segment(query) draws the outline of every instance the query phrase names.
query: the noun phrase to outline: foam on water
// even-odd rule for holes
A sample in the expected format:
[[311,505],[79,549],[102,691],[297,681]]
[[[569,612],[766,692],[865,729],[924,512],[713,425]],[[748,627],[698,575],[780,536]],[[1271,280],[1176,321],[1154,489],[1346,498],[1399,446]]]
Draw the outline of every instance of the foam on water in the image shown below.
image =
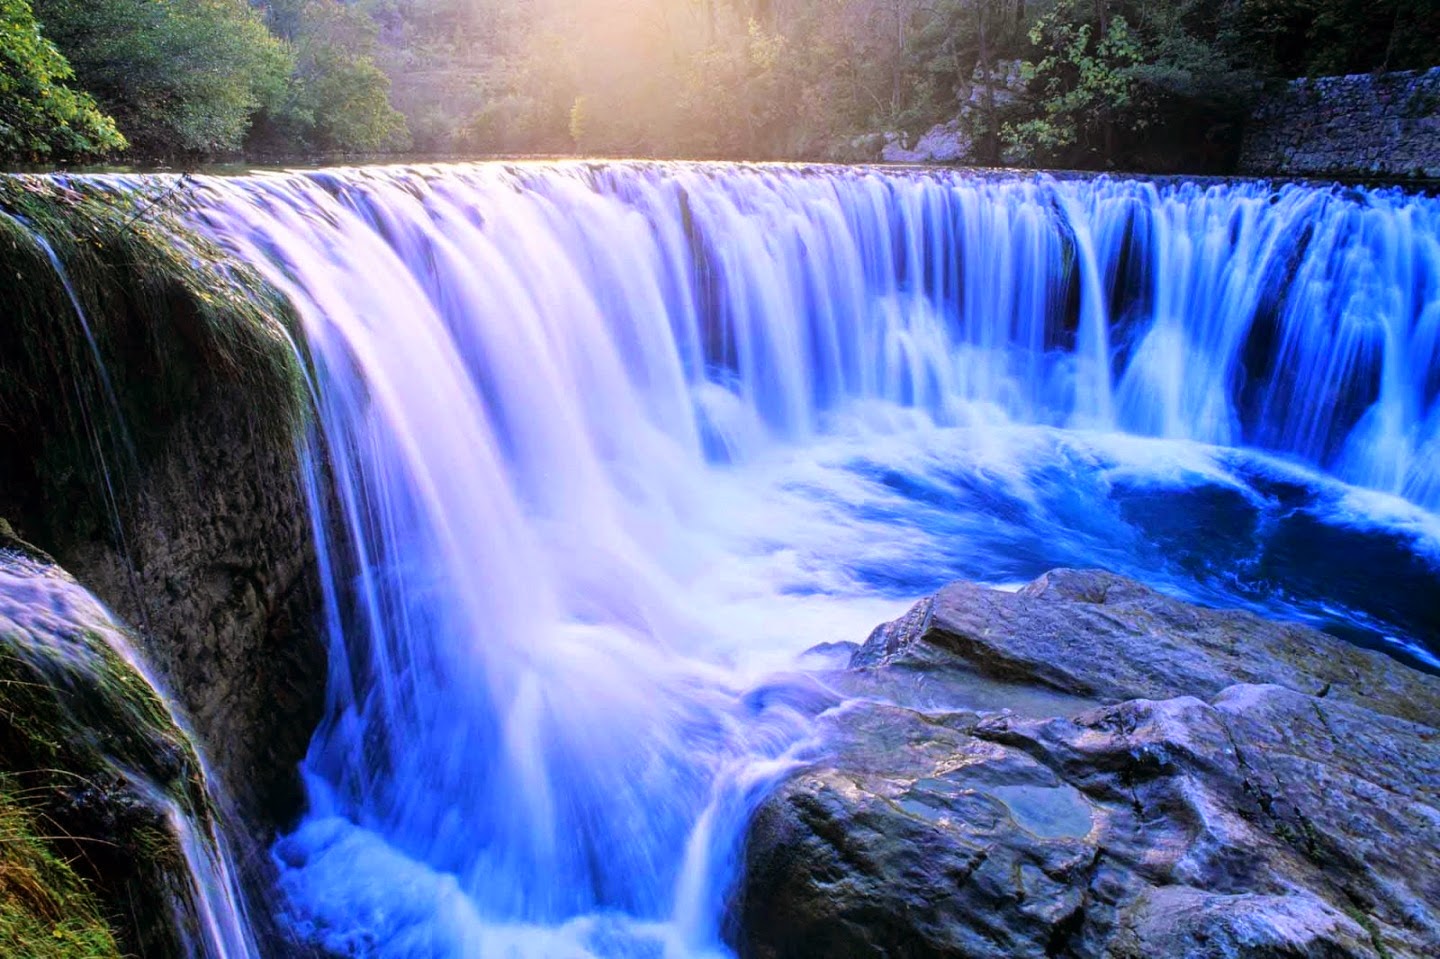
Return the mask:
[[692,164],[558,163],[351,170],[200,180],[192,219],[287,292],[299,307],[317,374],[320,413],[308,480],[317,511],[332,634],[328,713],[305,764],[311,806],[304,822],[276,846],[288,923],[303,936],[346,954],[388,956],[699,956],[726,953],[721,921],[745,820],[768,788],[808,754],[810,718],[837,705],[836,695],[787,670],[812,645],[854,640],[952,577],[1014,584],[1056,565],[1106,566],[1195,599],[1305,618],[1431,665],[1440,623],[1422,591],[1436,586],[1434,514],[1440,490],[1440,202],[1390,191]]

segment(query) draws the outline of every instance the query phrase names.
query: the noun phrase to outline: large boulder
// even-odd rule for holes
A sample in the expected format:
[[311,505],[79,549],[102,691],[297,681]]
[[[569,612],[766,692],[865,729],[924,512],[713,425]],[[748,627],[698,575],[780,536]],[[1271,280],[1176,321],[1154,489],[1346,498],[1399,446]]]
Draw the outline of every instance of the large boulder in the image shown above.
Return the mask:
[[[932,127],[912,143],[902,134],[892,132],[884,135],[880,155],[883,162],[906,164],[960,164],[983,161],[976,149],[981,143],[979,132],[989,126],[993,131],[1015,112],[1022,110],[1027,96],[1028,83],[1020,60],[999,60],[992,65],[988,79],[984,68],[978,63],[967,81],[956,90],[958,107],[954,117]],[[1007,162],[1018,162],[1022,157],[1001,157]]]
[[985,957],[1423,957],[1440,951],[1440,681],[1310,629],[1190,606],[1108,573],[1056,571],[1015,593],[956,583],[872,635],[835,683],[857,698],[817,719],[822,758],[797,773],[761,806],[749,833],[737,912],[741,955],[761,959],[808,956]]
[[961,163],[970,160],[974,142],[958,118],[933,127],[917,139],[913,145],[907,145],[903,137],[897,134],[887,134],[881,153],[883,161],[889,163],[929,163],[950,164]]

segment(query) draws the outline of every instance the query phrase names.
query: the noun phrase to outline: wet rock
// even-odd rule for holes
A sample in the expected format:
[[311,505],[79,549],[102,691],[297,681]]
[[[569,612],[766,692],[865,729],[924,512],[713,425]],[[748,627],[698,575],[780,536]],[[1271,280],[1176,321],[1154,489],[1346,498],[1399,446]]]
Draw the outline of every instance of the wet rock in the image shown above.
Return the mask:
[[141,230],[129,198],[91,184],[8,177],[0,187],[3,262],[21,281],[0,288],[0,431],[6,439],[0,462],[0,511],[26,539],[44,548],[135,630],[145,655],[216,763],[216,772],[260,839],[299,810],[300,790],[296,768],[324,706],[325,659],[318,621],[319,582],[305,495],[300,488],[296,444],[305,427],[304,383],[293,308],[256,273],[190,230],[167,204],[150,204]]
[[[854,658],[850,690],[894,688],[894,673],[920,677],[949,708],[920,710],[859,699],[820,717],[818,757],[764,802],[748,833],[745,878],[736,905],[741,955],[767,959],[807,956],[1002,957],[1417,957],[1435,955],[1440,938],[1440,681],[1316,632],[1243,614],[1198,609],[1109,574],[1057,570],[1013,594],[957,583],[876,632]],[[998,709],[1006,691],[1037,687],[1076,702],[1103,701],[1046,716]]]
[[47,556],[24,543],[0,519],[0,797],[0,955],[168,956],[188,954],[186,944],[204,920],[193,893],[172,811],[193,823],[197,835],[210,836],[214,816],[198,755],[149,682],[126,657],[125,634],[95,598]]
[[1436,715],[1435,680],[1392,659],[1294,624],[1271,622],[1248,612],[1206,609],[1180,602],[1132,580],[1099,571],[1054,570],[1013,594],[968,583],[952,583],[893,623],[878,628],[851,660],[852,667],[943,673],[955,669],[995,680],[1111,702],[1134,698],[1161,699],[1181,695],[1208,697],[1235,683],[1282,685],[1297,691],[1355,703],[1402,718],[1432,721]]
[[[107,519],[84,525],[57,503],[15,505],[25,535],[41,544],[137,632],[141,646],[211,757],[225,790],[260,837],[295,813],[301,803],[297,767],[324,705],[325,655],[318,622],[319,588],[314,548],[293,440],[272,428],[253,412],[254,398],[241,389],[224,389],[166,421],[163,453],[150,460],[126,490],[118,539]],[[0,486],[0,497],[47,482],[43,477]]]

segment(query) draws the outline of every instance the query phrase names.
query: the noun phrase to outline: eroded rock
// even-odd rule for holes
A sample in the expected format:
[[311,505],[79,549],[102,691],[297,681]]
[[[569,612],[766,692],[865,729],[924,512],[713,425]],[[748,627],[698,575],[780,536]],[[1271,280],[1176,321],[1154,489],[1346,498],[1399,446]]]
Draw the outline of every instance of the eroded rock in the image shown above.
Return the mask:
[[[918,710],[858,699],[818,719],[823,758],[796,775],[762,806],[748,835],[746,875],[737,904],[742,956],[772,958],[809,956],[1000,957],[1416,957],[1436,955],[1440,943],[1440,681],[1320,633],[1243,614],[1198,609],[1105,573],[1056,571],[1014,594],[957,583],[876,632],[853,658],[849,689],[896,689],[895,673],[921,677],[943,709]],[[997,709],[1005,691],[1039,687],[1082,706],[1048,716]]]

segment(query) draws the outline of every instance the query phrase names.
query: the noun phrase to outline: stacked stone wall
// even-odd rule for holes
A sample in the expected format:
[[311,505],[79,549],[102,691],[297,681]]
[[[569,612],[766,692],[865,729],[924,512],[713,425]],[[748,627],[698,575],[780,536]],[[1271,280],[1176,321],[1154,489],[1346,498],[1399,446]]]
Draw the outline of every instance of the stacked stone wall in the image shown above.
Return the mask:
[[1296,80],[1261,99],[1246,128],[1238,172],[1251,175],[1411,178],[1440,179],[1440,71],[1439,67],[1427,71],[1355,75]]

